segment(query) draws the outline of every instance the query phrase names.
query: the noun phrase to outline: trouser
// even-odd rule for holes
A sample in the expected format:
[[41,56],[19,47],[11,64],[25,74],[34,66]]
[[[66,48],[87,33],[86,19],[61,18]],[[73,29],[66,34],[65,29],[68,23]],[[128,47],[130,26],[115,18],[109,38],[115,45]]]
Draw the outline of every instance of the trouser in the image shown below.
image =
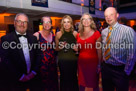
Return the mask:
[[17,81],[10,84],[10,91],[26,91],[28,89],[31,91],[42,91],[41,79],[37,76],[36,77],[26,82],[21,82]]
[[114,91],[115,88],[116,90],[117,91],[128,91],[129,87],[129,81],[128,77],[125,72],[124,69],[125,65],[119,66],[114,66],[110,64],[107,64],[103,62],[102,65],[102,70],[101,68],[102,76],[102,81],[103,91]]

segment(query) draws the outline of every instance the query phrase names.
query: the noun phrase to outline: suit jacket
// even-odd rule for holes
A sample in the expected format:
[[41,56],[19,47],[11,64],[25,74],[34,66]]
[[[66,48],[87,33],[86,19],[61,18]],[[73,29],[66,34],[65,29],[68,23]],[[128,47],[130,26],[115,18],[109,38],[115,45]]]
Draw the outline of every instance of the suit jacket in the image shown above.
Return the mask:
[[[1,61],[3,71],[4,73],[3,77],[7,79],[4,79],[12,82],[16,82],[19,81],[19,80],[23,74],[27,74],[27,68],[25,59],[22,48],[21,49],[16,47],[17,44],[20,43],[19,38],[18,39],[17,35],[15,31],[13,32],[12,32],[6,35],[1,38],[1,50],[3,52],[1,52],[2,63]],[[36,47],[34,49],[34,47],[29,51],[31,64],[31,68],[30,73],[32,70],[35,71],[37,73],[39,73],[40,61],[40,52],[38,48],[38,46]],[[29,45],[33,45],[38,43],[38,42],[35,36],[32,35],[27,33],[28,34],[26,34]],[[14,48],[9,47],[8,49],[4,49],[2,46],[5,42],[6,42],[12,46]]]

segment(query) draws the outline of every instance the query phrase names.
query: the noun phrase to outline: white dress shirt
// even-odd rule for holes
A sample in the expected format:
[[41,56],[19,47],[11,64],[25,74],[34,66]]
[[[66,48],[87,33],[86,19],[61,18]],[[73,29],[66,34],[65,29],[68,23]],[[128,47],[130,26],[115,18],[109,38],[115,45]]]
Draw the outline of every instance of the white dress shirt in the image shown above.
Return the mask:
[[[27,67],[27,73],[30,73],[31,64],[29,51],[27,38],[23,37],[25,36],[20,36],[22,37],[19,37],[19,40],[21,44],[24,55]],[[20,34],[20,32],[19,34],[16,30],[17,35]],[[23,34],[26,35],[26,34],[27,33]]]

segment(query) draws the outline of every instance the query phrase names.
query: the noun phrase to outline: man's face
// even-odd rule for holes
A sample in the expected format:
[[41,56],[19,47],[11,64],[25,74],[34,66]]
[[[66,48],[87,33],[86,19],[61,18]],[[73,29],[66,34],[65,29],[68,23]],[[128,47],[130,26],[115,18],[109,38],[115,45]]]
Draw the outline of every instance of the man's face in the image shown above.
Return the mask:
[[111,26],[113,26],[117,21],[118,16],[119,16],[115,9],[113,8],[107,8],[104,13],[106,22]]
[[21,34],[22,34],[26,33],[28,25],[28,18],[24,15],[19,15],[14,22],[14,24],[16,31],[20,33]]

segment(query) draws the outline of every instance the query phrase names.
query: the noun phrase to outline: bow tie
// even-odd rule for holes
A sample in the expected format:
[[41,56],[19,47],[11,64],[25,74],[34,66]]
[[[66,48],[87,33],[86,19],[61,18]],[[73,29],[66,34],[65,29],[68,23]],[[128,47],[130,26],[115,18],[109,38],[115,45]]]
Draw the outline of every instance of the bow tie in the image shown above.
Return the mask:
[[17,36],[19,37],[23,37],[22,36],[26,38],[28,37],[26,35],[22,35],[18,34]]

